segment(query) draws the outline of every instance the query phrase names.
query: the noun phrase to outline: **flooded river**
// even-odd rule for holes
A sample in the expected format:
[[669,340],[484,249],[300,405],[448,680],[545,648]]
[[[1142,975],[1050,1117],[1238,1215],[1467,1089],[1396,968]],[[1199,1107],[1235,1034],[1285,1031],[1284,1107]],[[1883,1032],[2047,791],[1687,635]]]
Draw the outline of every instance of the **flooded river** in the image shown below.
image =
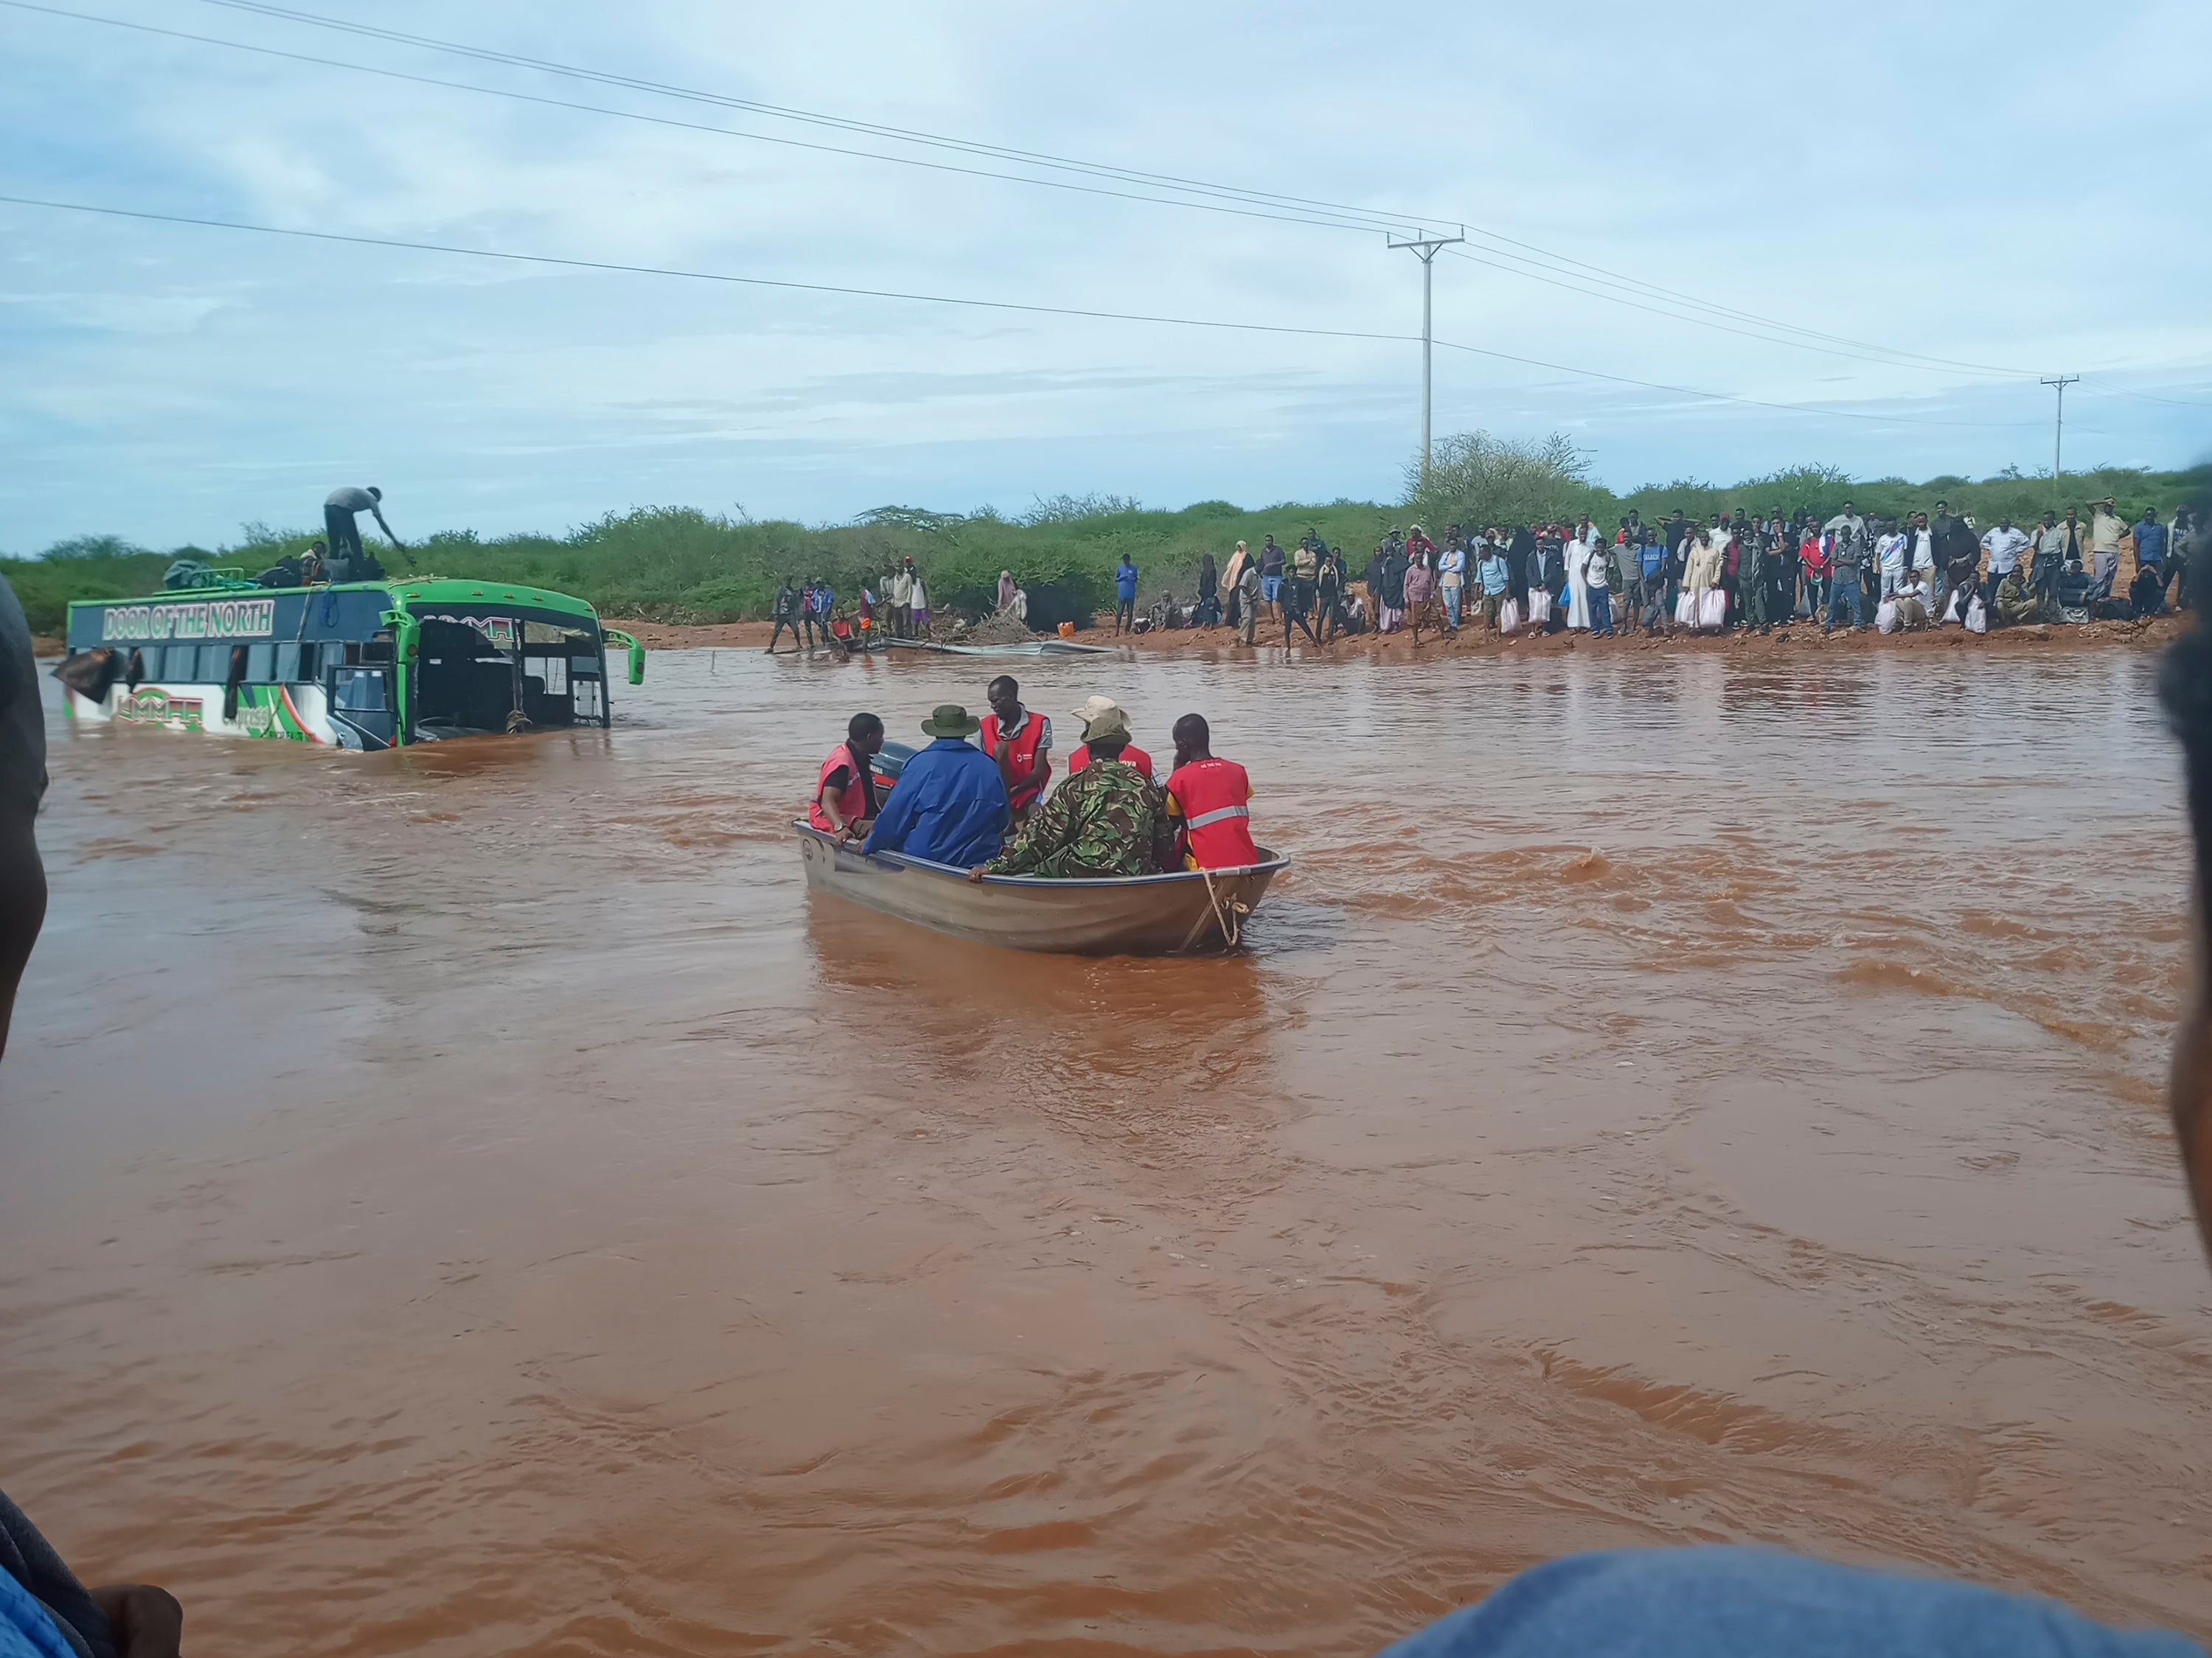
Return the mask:
[[6,1485],[89,1571],[173,1585],[197,1650],[228,1655],[1362,1653],[1559,1551],[1742,1539],[2056,1592],[2096,1615],[2212,1632],[2212,1297],[2163,1121],[2159,1084],[2185,981],[2185,841],[2142,655],[1847,657],[1747,669],[1716,655],[1395,665],[1084,659],[1016,665],[1056,719],[1094,690],[1118,695],[1157,755],[1174,716],[1196,708],[1255,775],[1260,838],[1293,854],[1240,960],[1157,962],[1020,958],[808,898],[787,823],[851,711],[873,708],[900,737],[939,701],[981,705],[988,663],[821,663],[705,651],[659,654],[611,730],[368,756],[58,724],[45,837],[55,895],[0,1090],[0,1292]]

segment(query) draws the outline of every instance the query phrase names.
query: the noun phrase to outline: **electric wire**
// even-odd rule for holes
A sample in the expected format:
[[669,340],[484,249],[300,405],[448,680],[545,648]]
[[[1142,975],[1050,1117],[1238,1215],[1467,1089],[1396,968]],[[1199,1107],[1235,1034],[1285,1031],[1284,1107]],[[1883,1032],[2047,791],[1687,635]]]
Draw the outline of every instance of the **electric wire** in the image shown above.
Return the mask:
[[1232,216],[1366,231],[1366,223],[1136,193],[812,142],[399,70],[167,27],[27,0],[0,0],[7,9],[105,25],[147,34],[391,80],[574,112],[588,112],[643,124],[983,179]]
[[[1130,192],[793,139],[355,64],[20,0],[0,0],[9,7],[435,87],[790,147],[1110,197],[1332,228],[1405,233],[1409,222],[1370,209],[1091,162],[711,93],[338,18],[258,0],[203,0],[227,9],[501,64],[910,143],[1200,195],[1209,200]],[[1478,227],[1461,228],[1495,258],[1447,248],[1450,257],[1601,301],[1771,344],[1789,345],[1850,359],[1921,370],[2027,378],[2029,371],[1888,348],[1720,305]],[[2202,406],[2106,384],[2106,394],[2187,406]],[[1754,325],[1748,328],[1715,319],[1722,317]]]
[[[1516,264],[1492,268],[1573,292],[1775,344],[1794,343],[1583,288],[1544,274],[1544,269],[1642,293],[1647,297],[1850,349],[1832,353],[1901,367],[1951,370],[2013,379],[2033,379],[2033,371],[1883,346],[1709,301],[1477,226],[1449,214],[1396,216],[1358,205],[1258,190],[979,142],[705,91],[342,19],[265,0],[203,0],[203,4],[562,76],[574,76],[672,97],[720,104],[775,117],[895,139],[1231,200],[1306,210],[1320,216],[1291,221],[1403,234],[1410,219],[1419,225],[1452,223],[1492,246],[1485,251]],[[2107,385],[2111,395],[2171,401]],[[1017,175],[994,175],[1016,182],[1048,183]],[[1469,252],[1453,257],[1485,264]]]
[[[470,246],[459,244],[256,223],[252,222],[0,193],[0,203],[52,210],[367,246],[377,246],[592,271],[676,278],[762,288],[1054,316],[1257,333],[1397,343],[1419,343],[1419,335],[1118,311],[810,282]],[[2036,423],[1960,422],[1775,402],[1619,375],[1439,338],[1433,343],[1446,349],[1581,377],[1698,398],[1832,418],[1850,418],[1882,423],[1988,429],[2021,429]]]
[[[1367,228],[1403,234],[1410,222],[1421,226],[1450,224],[1496,246],[1487,251],[1501,258],[1553,268],[1571,267],[1653,296],[1747,322],[1899,359],[2000,376],[2028,377],[2033,371],[1931,355],[1837,335],[1708,301],[1474,225],[1452,214],[1392,214],[1365,207],[1125,167],[750,100],[356,21],[262,0],[201,0],[223,9],[556,75],[578,77],[675,98],[725,105],[785,119],[836,127],[921,145],[944,148],[1215,197],[1311,210],[1337,220],[1360,220]],[[1514,273],[1544,281],[1536,271],[1515,267]]]

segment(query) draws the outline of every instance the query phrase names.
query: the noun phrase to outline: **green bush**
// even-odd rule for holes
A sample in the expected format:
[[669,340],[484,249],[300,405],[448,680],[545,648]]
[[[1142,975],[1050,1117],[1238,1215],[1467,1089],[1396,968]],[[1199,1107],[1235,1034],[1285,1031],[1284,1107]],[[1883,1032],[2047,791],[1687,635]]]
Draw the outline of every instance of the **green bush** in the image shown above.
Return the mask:
[[[1807,464],[1724,487],[1687,479],[1620,494],[1589,482],[1579,456],[1564,436],[1529,446],[1475,434],[1443,439],[1426,476],[1413,469],[1406,501],[1388,505],[1346,500],[1249,511],[1217,499],[1166,512],[1116,496],[1055,497],[1013,519],[988,507],[963,516],[889,505],[843,526],[728,518],[688,507],[654,507],[609,513],[562,537],[520,535],[487,538],[471,530],[445,531],[383,558],[393,574],[438,574],[526,583],[584,597],[610,617],[713,623],[765,616],[778,582],[819,575],[848,599],[861,584],[878,586],[902,556],[911,556],[928,581],[933,610],[981,614],[994,602],[999,571],[1010,570],[1030,594],[1032,626],[1088,621],[1110,601],[1114,567],[1125,552],[1139,565],[1140,603],[1149,604],[1164,588],[1188,598],[1205,555],[1223,566],[1239,539],[1256,551],[1270,531],[1287,547],[1310,527],[1344,549],[1356,574],[1383,529],[1419,521],[1437,536],[1454,520],[1470,526],[1591,515],[1608,527],[1632,507],[1651,521],[1674,507],[1700,516],[1734,510],[1833,513],[1848,498],[1869,514],[1899,515],[1942,497],[1986,525],[2002,514],[2025,523],[2046,508],[2112,494],[2131,513],[2148,503],[2164,513],[2212,488],[2212,466],[2166,474],[2102,468],[2068,474],[2060,490],[2047,478],[2002,475],[1978,483],[1951,475],[1916,485],[1894,478],[1856,482],[1833,467]],[[307,546],[319,532],[251,524],[233,547],[151,551],[109,535],[74,537],[36,557],[0,560],[36,632],[59,633],[69,599],[121,598],[156,592],[169,562],[182,555],[255,572]]]

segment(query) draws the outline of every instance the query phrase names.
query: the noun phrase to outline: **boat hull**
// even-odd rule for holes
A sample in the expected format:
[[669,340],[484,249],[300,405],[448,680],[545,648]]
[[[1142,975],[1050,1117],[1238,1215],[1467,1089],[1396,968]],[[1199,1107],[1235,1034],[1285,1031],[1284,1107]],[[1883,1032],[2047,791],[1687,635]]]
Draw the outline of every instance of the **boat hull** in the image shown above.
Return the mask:
[[1045,953],[1149,956],[1217,952],[1231,946],[1243,925],[1288,860],[1264,852],[1268,861],[1250,869],[1212,872],[1211,881],[1197,872],[1129,878],[1060,880],[998,876],[971,883],[962,872],[891,853],[868,856],[802,823],[796,826],[809,888],[934,931],[1000,947]]

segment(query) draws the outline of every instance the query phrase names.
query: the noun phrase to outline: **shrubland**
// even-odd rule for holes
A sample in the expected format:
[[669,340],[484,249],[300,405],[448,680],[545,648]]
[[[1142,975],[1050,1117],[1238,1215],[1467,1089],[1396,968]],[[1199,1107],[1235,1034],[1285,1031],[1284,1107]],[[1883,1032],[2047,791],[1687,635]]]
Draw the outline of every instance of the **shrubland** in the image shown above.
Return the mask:
[[[1589,515],[1608,528],[1632,507],[1650,522],[1676,507],[1697,516],[1732,510],[1833,513],[1848,499],[1868,515],[1898,515],[1945,498],[1985,526],[2004,515],[2023,524],[2045,510],[2112,495],[2131,517],[2147,504],[2162,513],[2212,487],[2212,466],[2172,473],[2109,468],[2067,474],[2057,489],[2048,476],[1856,479],[1835,468],[1813,464],[1723,485],[1687,479],[1617,493],[1593,482],[1568,438],[1518,441],[1473,432],[1441,440],[1428,468],[1410,467],[1401,501],[1284,502],[1255,510],[1212,500],[1169,511],[1109,495],[1039,500],[1021,514],[883,507],[844,525],[811,525],[662,506],[609,514],[558,536],[447,530],[383,556],[390,573],[474,577],[550,587],[590,600],[604,615],[680,623],[762,617],[780,580],[820,577],[847,598],[863,582],[873,587],[900,557],[911,556],[926,576],[933,610],[980,613],[990,606],[1002,568],[1028,590],[1033,625],[1087,620],[1111,604],[1113,570],[1125,552],[1139,565],[1143,602],[1166,588],[1188,597],[1204,555],[1223,565],[1240,538],[1256,551],[1269,532],[1288,546],[1310,528],[1346,550],[1356,571],[1385,529],[1419,523],[1439,539],[1448,525],[1504,526]],[[251,524],[227,547],[149,550],[105,535],[80,536],[28,557],[0,558],[36,632],[59,633],[69,599],[127,597],[159,591],[165,569],[180,556],[252,574],[309,544],[320,531]]]

